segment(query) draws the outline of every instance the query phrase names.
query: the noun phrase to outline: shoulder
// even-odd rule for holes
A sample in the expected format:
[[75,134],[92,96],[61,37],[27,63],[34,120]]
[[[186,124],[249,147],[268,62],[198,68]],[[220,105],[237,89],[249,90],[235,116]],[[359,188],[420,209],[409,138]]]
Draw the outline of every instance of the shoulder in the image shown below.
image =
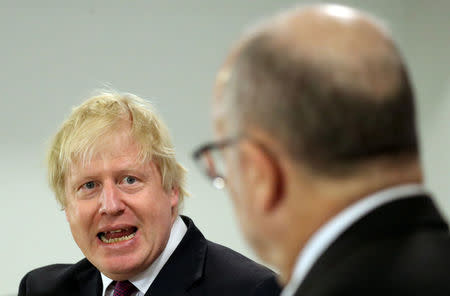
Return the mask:
[[77,279],[80,275],[89,272],[95,273],[96,269],[85,259],[84,259],[75,264],[55,264],[42,267],[33,270],[27,273],[21,280],[19,288],[19,296],[26,295],[60,295],[57,293],[66,293],[67,291],[74,290],[78,282]]
[[323,285],[317,285],[310,291],[312,295],[327,295],[331,294],[338,295],[450,295],[450,283],[447,278],[450,271],[450,239],[448,235],[438,236],[428,232],[422,232],[406,236],[399,235],[395,237],[373,240],[370,244],[366,244],[362,247],[354,250],[351,255],[343,257],[339,263],[329,269],[320,280]]
[[[226,247],[210,241],[205,238],[189,217],[181,216],[188,228],[187,232],[179,246],[172,256],[173,261],[188,263],[190,267],[188,269],[199,275],[190,291],[191,295],[208,295],[223,296],[228,295],[241,296],[261,295],[259,296],[279,295],[280,289],[276,280],[276,275],[273,271]],[[186,258],[195,258],[196,263],[186,262]],[[179,262],[176,268],[179,273]]]
[[223,289],[229,291],[242,291],[242,295],[279,295],[280,289],[276,280],[276,274],[265,266],[257,263],[241,254],[226,247],[210,241],[206,241],[208,246],[205,267],[205,277],[216,285],[223,285]]
[[218,268],[224,270],[230,269],[234,271],[234,272],[239,271],[238,273],[246,274],[250,272],[258,277],[270,275],[275,275],[271,270],[239,253],[229,248],[219,244],[207,240],[207,255],[206,264],[213,268]]

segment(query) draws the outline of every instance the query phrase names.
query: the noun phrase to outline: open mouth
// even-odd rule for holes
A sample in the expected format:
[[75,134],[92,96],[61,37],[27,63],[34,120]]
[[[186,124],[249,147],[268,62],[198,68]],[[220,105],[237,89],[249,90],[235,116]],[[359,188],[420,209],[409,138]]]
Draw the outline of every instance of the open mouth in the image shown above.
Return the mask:
[[99,232],[96,236],[104,243],[110,244],[130,240],[135,236],[137,231],[137,227],[131,227],[129,228],[116,229],[114,230],[103,232]]

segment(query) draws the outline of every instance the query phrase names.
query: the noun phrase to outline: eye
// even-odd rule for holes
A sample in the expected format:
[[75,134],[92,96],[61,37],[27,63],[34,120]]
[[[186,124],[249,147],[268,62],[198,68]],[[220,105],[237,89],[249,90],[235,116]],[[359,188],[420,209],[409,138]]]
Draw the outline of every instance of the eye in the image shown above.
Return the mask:
[[131,176],[126,176],[125,178],[124,176],[123,182],[129,185],[131,185],[135,183],[136,183],[137,179],[135,177]]
[[87,189],[94,189],[96,184],[95,183],[94,181],[89,181],[82,185],[82,188]]

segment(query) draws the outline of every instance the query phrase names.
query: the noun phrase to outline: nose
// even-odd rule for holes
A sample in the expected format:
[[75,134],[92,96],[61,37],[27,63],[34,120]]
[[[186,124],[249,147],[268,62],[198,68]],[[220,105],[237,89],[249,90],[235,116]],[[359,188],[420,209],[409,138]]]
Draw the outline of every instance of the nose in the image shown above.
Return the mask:
[[125,210],[125,206],[123,202],[121,197],[121,193],[116,186],[115,182],[104,182],[102,190],[100,200],[100,207],[99,212],[103,215],[108,215],[117,216],[122,214]]

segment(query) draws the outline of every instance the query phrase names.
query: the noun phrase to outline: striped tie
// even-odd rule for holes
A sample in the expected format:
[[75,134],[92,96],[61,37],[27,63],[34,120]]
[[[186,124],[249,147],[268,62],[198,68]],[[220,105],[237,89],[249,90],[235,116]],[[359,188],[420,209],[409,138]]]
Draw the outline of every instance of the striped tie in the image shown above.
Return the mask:
[[125,281],[118,281],[116,284],[115,283],[113,296],[128,296],[133,295],[131,294],[137,290],[137,289],[132,283],[127,280]]

